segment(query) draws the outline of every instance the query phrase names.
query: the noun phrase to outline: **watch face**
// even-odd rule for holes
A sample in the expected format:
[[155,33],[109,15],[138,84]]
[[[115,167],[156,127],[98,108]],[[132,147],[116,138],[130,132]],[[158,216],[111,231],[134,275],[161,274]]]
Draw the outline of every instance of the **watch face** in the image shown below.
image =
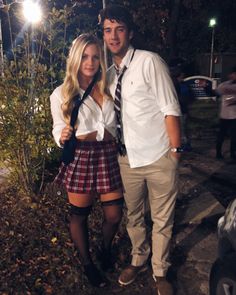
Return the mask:
[[177,147],[175,148],[171,148],[171,151],[177,153],[181,153],[185,150],[181,147]]

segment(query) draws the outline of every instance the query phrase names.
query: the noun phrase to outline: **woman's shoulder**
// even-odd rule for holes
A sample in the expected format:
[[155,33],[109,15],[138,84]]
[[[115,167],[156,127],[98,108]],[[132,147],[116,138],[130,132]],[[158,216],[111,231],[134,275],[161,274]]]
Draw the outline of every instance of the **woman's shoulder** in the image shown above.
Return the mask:
[[52,94],[56,94],[57,95],[62,93],[62,84],[60,85],[54,89],[54,92],[53,90]]
[[50,96],[51,101],[52,100],[54,99],[58,99],[62,100],[62,83],[61,85],[54,89],[54,90]]

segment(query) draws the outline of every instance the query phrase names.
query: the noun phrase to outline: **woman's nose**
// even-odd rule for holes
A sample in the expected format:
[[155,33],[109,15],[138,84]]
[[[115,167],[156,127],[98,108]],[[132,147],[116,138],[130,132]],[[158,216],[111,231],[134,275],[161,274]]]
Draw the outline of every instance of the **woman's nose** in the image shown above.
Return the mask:
[[92,65],[94,62],[93,58],[91,57],[89,58],[88,58],[87,62],[88,60],[88,64]]

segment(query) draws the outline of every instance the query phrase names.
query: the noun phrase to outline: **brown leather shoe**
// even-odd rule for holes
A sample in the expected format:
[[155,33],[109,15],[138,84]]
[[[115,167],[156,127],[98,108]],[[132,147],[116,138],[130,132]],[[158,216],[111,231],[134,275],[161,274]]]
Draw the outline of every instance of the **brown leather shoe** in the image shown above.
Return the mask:
[[172,285],[167,281],[165,277],[154,277],[154,279],[156,283],[157,295],[174,295],[174,293]]
[[124,286],[131,284],[134,281],[138,275],[139,274],[146,271],[148,268],[148,266],[147,265],[137,266],[130,265],[124,269],[121,273],[118,280],[119,284],[120,284]]

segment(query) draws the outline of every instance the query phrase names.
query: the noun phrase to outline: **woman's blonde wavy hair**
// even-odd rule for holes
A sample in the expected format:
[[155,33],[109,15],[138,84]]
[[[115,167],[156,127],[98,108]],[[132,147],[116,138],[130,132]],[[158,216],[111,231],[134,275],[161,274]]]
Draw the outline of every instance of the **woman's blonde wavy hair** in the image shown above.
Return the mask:
[[62,93],[63,97],[62,110],[65,120],[69,122],[71,114],[73,107],[73,97],[79,93],[80,87],[79,83],[78,78],[79,69],[81,64],[82,56],[86,46],[94,44],[97,46],[99,53],[100,66],[97,84],[99,88],[100,92],[105,98],[109,98],[109,93],[106,88],[106,71],[104,61],[103,53],[101,44],[98,38],[93,35],[89,34],[82,34],[73,41],[69,53],[67,60],[66,71],[66,75],[62,87]]

